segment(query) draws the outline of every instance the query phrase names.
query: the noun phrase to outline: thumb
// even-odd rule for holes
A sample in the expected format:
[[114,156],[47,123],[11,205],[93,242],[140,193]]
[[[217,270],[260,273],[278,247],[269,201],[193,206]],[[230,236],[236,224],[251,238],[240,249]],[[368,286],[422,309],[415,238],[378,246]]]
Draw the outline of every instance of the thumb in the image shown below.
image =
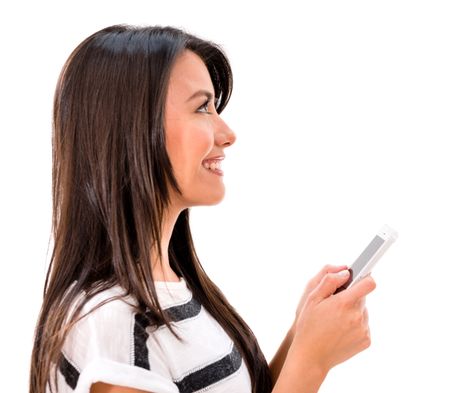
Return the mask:
[[372,277],[368,275],[353,286],[344,291],[343,296],[347,297],[348,300],[358,300],[364,297],[370,293],[376,288],[376,284]]
[[349,270],[343,270],[337,273],[329,273],[324,276],[319,284],[311,293],[311,297],[319,301],[320,301],[334,294],[336,290],[347,282],[350,277],[350,273]]

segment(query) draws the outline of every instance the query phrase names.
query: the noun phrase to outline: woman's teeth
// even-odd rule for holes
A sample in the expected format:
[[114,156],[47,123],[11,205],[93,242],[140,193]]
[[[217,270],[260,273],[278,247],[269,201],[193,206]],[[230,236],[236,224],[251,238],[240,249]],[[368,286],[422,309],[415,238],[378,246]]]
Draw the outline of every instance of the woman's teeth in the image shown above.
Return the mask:
[[214,171],[215,170],[220,170],[221,168],[221,161],[219,160],[211,160],[207,161],[204,161],[202,164],[204,168]]

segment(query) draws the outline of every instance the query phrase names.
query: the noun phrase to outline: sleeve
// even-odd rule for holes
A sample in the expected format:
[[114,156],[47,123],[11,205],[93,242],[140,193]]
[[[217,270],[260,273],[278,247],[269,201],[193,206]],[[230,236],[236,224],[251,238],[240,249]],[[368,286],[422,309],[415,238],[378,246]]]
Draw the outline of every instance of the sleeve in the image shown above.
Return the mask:
[[[69,332],[62,349],[63,360],[59,368],[58,379],[58,392],[89,393],[91,385],[98,382],[138,389],[154,393],[179,393],[178,387],[174,384],[163,359],[159,356],[157,351],[152,351],[150,356],[146,332],[137,324],[139,320],[131,307],[120,300],[114,300],[101,306],[76,323]],[[142,362],[142,352],[146,353],[148,361]]]

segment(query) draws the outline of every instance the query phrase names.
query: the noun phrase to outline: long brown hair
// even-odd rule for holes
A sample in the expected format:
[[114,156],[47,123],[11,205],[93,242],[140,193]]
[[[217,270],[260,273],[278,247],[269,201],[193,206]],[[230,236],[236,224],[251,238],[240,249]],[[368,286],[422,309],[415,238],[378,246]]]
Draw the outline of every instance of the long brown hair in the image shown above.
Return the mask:
[[[218,114],[225,108],[231,95],[233,78],[229,63],[224,53],[217,45],[171,27],[140,27],[117,25],[100,30],[83,41],[71,54],[63,67],[57,84],[54,101],[52,147],[53,155],[52,191],[53,199],[52,231],[54,246],[45,284],[43,303],[36,328],[30,375],[30,393],[44,393],[47,384],[53,385],[52,368],[61,361],[61,349],[69,328],[76,320],[84,304],[97,293],[118,284],[135,299],[140,311],[151,311],[153,322],[170,327],[170,321],[158,302],[151,269],[150,251],[154,246],[161,256],[161,224],[164,211],[168,205],[170,186],[180,192],[165,148],[164,111],[170,73],[175,60],[187,48],[201,57],[210,73],[217,99]],[[253,393],[271,392],[272,386],[268,365],[251,330],[204,271],[195,252],[189,225],[189,209],[178,216],[169,245],[169,256],[172,269],[185,279],[193,294],[230,336],[242,354],[250,373]],[[86,294],[70,318],[68,313],[81,292]]]

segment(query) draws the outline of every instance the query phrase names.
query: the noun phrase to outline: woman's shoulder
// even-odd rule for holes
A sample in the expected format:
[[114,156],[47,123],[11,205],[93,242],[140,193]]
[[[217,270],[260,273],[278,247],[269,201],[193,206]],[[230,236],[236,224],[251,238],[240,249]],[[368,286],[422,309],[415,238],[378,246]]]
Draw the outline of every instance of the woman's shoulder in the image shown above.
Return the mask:
[[[115,331],[120,332],[127,332],[132,326],[140,321],[144,317],[137,307],[138,303],[134,297],[126,292],[119,284],[97,292],[91,297],[84,291],[80,292],[73,302],[69,317],[81,306],[74,323],[71,328],[72,334],[91,334],[95,332],[108,335]],[[178,282],[155,282],[155,287],[158,299],[162,308],[176,310],[182,306],[193,303],[192,294],[183,278]]]
[[[140,347],[139,343],[143,343],[143,348],[148,345],[158,344],[159,340],[172,341],[172,338],[164,328],[160,333],[147,342],[151,333],[156,333],[156,329],[148,329],[151,318],[148,314],[139,310],[135,298],[127,293],[121,286],[116,285],[100,291],[91,297],[85,292],[81,292],[74,300],[69,317],[75,316],[74,320],[67,325],[67,331],[62,350],[63,354],[69,361],[81,369],[92,360],[99,357],[126,364],[134,364],[136,348]],[[180,311],[190,310],[189,306],[192,302],[192,294],[188,289],[183,279],[177,283],[169,283],[157,282],[155,285],[162,308],[169,308],[169,314],[179,321]],[[72,314],[81,306],[77,315]]]
[[101,291],[88,298],[86,293],[82,292],[76,298],[72,307],[73,311],[82,304],[80,311],[73,321],[67,325],[67,334],[62,348],[64,356],[72,362],[80,366],[86,365],[89,360],[98,356],[117,361],[129,363],[130,345],[130,337],[133,327],[133,320],[136,314],[135,303],[131,296],[127,296],[126,292],[118,285]]
[[98,292],[91,296],[85,291],[80,292],[74,299],[70,310],[68,314],[67,335],[65,342],[65,348],[71,347],[75,342],[82,347],[95,346],[101,345],[107,342],[102,339],[104,337],[117,337],[126,336],[130,329],[130,323],[136,313],[136,303],[132,296],[128,295],[124,289],[117,285]]
[[[88,393],[93,382],[100,381],[115,385],[134,387],[150,391],[174,392],[176,390],[168,374],[163,372],[165,368],[161,367],[155,371],[142,368],[138,362],[140,353],[138,344],[141,342],[145,348],[146,342],[137,340],[141,335],[141,331],[136,329],[140,313],[135,306],[137,302],[122,287],[115,286],[110,288],[103,290],[88,298],[86,293],[80,293],[74,303],[74,307],[83,304],[80,311],[73,324],[68,326],[68,330],[62,347],[58,378],[62,390],[57,391],[65,392],[74,391]],[[152,369],[156,368],[158,360],[152,352]]]
[[93,320],[103,317],[113,318],[116,316],[124,317],[123,316],[132,314],[136,304],[132,296],[128,295],[124,289],[118,285],[117,285],[98,291],[91,296],[87,291],[82,291],[75,296],[72,302],[68,315],[70,320],[75,312],[76,313],[75,324],[82,321]]
[[81,315],[101,315],[103,314],[113,316],[116,314],[129,314],[134,312],[136,304],[135,299],[130,295],[126,293],[125,289],[117,285],[100,291],[88,299],[86,299],[86,293],[82,292],[79,296],[79,300],[85,301],[81,311]]

